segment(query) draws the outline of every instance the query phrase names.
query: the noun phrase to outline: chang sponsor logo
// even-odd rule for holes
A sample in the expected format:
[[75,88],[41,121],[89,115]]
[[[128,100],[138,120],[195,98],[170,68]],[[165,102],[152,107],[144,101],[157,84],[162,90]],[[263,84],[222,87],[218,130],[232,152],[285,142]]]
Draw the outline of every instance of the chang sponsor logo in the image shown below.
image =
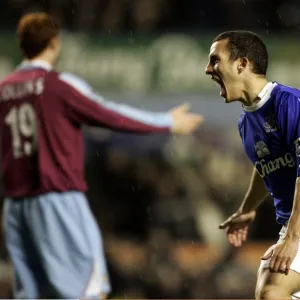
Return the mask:
[[286,155],[277,158],[271,161],[267,161],[264,159],[262,159],[258,161],[256,161],[254,165],[258,171],[261,176],[264,177],[267,175],[269,175],[283,167],[287,167],[292,168],[295,166],[295,162],[291,154],[289,153],[284,154]]

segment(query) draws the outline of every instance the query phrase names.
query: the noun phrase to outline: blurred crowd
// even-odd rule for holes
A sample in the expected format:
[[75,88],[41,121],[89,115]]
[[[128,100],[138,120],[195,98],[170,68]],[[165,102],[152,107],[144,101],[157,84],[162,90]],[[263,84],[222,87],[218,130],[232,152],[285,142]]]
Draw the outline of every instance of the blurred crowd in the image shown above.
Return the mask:
[[5,26],[14,26],[15,20],[26,11],[46,10],[57,16],[62,22],[66,29],[83,31],[90,30],[99,32],[116,33],[127,31],[140,32],[163,31],[202,30],[209,31],[217,29],[239,28],[258,29],[265,31],[280,30],[298,28],[300,21],[299,13],[300,9],[298,0],[228,0],[208,1],[188,0],[184,1],[178,0],[11,0],[2,2],[0,11],[1,23]]
[[[104,236],[113,286],[116,296],[132,298],[252,298],[256,271],[260,256],[271,241],[265,244],[266,241],[276,239],[278,228],[274,220],[273,203],[269,198],[261,208],[250,235],[249,250],[233,250],[227,242],[225,232],[219,230],[218,225],[224,218],[236,209],[246,190],[252,171],[252,167],[244,155],[236,129],[213,128],[201,128],[197,135],[192,137],[170,137],[162,135],[139,136],[127,134],[116,134],[101,142],[97,142],[87,135],[87,178],[90,184],[88,195]],[[248,253],[246,258],[236,259],[242,253]],[[268,222],[268,228],[262,226]]]
[[[227,216],[236,209],[247,187],[252,168],[242,150],[236,129],[204,127],[193,137],[173,137],[159,135],[108,134],[99,129],[86,129],[86,175],[89,186],[87,194],[92,208],[102,231],[113,289],[112,297],[125,298],[252,298],[256,271],[260,256],[276,238],[278,227],[275,223],[272,200],[267,200],[260,209],[257,219],[251,230],[248,244],[243,249],[233,250],[227,242],[225,232],[218,229],[218,224]],[[8,297],[10,276],[6,277],[6,281],[0,280],[5,288],[1,289],[0,297]],[[2,274],[8,268],[5,262],[0,268]],[[7,263],[6,252],[2,251],[2,259]]]

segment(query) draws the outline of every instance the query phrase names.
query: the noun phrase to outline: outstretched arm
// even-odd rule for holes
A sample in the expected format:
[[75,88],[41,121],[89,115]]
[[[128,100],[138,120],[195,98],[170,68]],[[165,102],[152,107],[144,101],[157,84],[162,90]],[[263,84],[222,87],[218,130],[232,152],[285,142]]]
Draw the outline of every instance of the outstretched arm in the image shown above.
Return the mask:
[[184,105],[176,108],[166,113],[155,113],[108,101],[93,92],[89,85],[80,79],[70,74],[61,74],[59,78],[62,91],[64,104],[67,117],[74,122],[92,126],[99,126],[120,131],[147,133],[154,132],[169,132],[183,134],[187,134],[193,132],[203,120],[202,116],[188,112],[189,107]]

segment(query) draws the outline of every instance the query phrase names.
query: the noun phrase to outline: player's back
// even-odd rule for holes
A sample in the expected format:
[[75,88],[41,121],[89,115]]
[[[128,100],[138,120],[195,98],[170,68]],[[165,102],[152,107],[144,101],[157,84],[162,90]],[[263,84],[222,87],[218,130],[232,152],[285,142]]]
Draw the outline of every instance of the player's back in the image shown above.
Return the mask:
[[69,121],[64,114],[64,110],[60,85],[57,73],[43,67],[30,66],[21,68],[12,73],[0,83],[0,126],[1,148],[1,161],[3,176],[3,188],[5,196],[14,197],[26,197],[53,191],[82,190],[86,188],[83,178],[83,140],[79,125]]

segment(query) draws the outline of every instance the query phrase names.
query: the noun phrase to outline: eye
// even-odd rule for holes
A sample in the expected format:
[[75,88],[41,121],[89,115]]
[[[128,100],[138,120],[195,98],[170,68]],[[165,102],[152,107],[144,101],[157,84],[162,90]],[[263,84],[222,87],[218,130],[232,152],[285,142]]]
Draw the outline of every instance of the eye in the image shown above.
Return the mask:
[[218,58],[212,58],[211,60],[211,64],[213,67],[217,64],[219,63],[220,59]]

